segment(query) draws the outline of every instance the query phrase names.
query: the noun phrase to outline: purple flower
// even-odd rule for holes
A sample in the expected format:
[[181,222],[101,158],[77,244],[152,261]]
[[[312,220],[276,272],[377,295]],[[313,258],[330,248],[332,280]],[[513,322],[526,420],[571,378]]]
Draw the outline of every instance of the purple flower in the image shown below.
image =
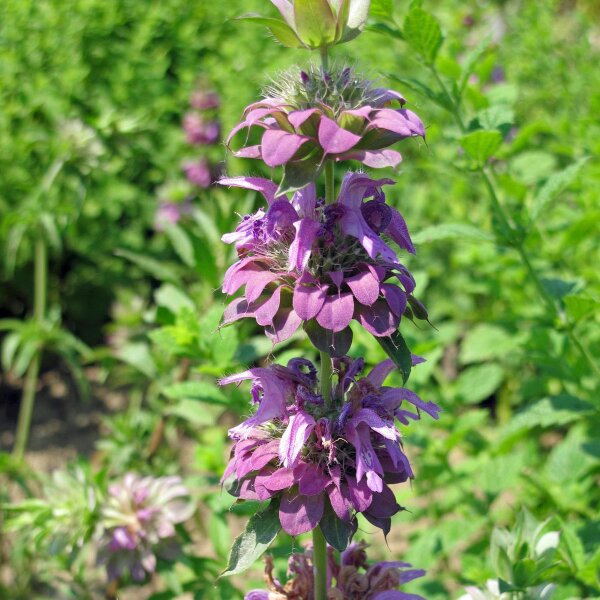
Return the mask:
[[210,145],[216,143],[220,137],[220,124],[216,121],[205,122],[197,113],[189,113],[185,115],[183,122],[183,127],[186,135],[186,139],[189,144],[196,145]]
[[344,358],[333,360],[338,382],[333,391],[333,406],[326,406],[317,392],[318,383],[314,367],[308,360],[293,359],[286,368],[275,364],[265,368],[257,368],[223,379],[220,384],[238,383],[244,380],[252,380],[252,398],[258,406],[255,414],[229,432],[234,442],[230,461],[222,478],[232,484],[230,493],[241,498],[264,501],[274,497],[279,497],[279,516],[283,529],[293,536],[313,530],[326,513],[333,514],[351,528],[356,528],[356,513],[361,513],[374,525],[389,533],[392,515],[401,510],[388,484],[404,482],[414,475],[402,446],[400,434],[393,420],[420,419],[420,410],[437,419],[440,409],[433,403],[423,401],[408,389],[383,386],[383,381],[394,368],[391,359],[379,364],[364,378],[357,377],[364,362]]
[[190,99],[190,103],[193,108],[197,110],[211,110],[219,108],[220,104],[220,97],[216,92],[202,89],[197,89],[192,95]]
[[225,178],[219,183],[260,191],[267,201],[268,207],[243,218],[235,232],[224,235],[222,241],[235,244],[240,259],[225,273],[223,291],[231,296],[245,286],[244,296],[233,300],[225,311],[224,325],[242,318],[254,318],[274,343],[288,339],[305,320],[330,337],[338,355],[345,353],[351,335],[349,324],[353,318],[375,336],[389,336],[396,330],[409,302],[413,304],[414,278],[399,259],[389,240],[410,253],[415,253],[403,216],[395,209],[387,204],[381,186],[394,182],[388,179],[374,180],[361,173],[348,173],[344,178],[337,201],[327,206],[317,198],[314,183],[296,192],[291,200],[284,196],[277,196],[276,185],[269,180],[258,178]]
[[[412,569],[410,564],[402,562],[380,562],[369,566],[366,560],[366,543],[360,542],[351,545],[346,552],[342,553],[340,562],[336,558],[332,548],[328,546],[328,576],[329,582],[328,600],[425,600],[420,596],[399,591],[400,586],[425,575],[425,571],[420,569]],[[312,548],[308,547],[304,554],[296,553],[292,554],[288,562],[288,580],[283,586],[273,575],[273,562],[270,556],[266,556],[265,581],[270,592],[255,590],[245,595],[245,600],[309,600],[314,598],[314,585],[312,571],[313,567],[312,563],[313,557]],[[349,551],[358,555],[362,559],[358,562],[348,560]]]
[[208,188],[213,182],[213,175],[211,167],[207,159],[205,158],[200,158],[199,160],[186,162],[183,166],[183,170],[189,182],[201,188]]
[[163,231],[170,225],[178,223],[181,218],[191,212],[192,208],[191,202],[187,200],[181,202],[163,201],[160,202],[155,214],[154,228],[158,231]]
[[148,573],[154,572],[156,565],[156,555],[171,559],[178,550],[176,539],[175,524],[185,521],[194,513],[194,507],[189,498],[189,493],[179,477],[142,477],[129,473],[123,479],[121,483],[110,485],[108,502],[103,511],[102,521],[104,532],[98,558],[99,563],[106,565],[109,580],[116,580],[129,571],[134,581],[143,581]]
[[[356,160],[370,167],[378,168],[398,165],[402,157],[397,151],[386,148],[408,137],[425,136],[424,126],[416,113],[404,108],[405,99],[395,91],[373,87],[370,82],[359,79],[348,69],[325,74],[314,69],[307,73],[303,72],[290,78],[283,77],[283,82],[268,89],[266,98],[247,107],[243,119],[231,132],[227,141],[228,146],[240,130],[256,128],[263,129],[260,145],[246,145],[234,152],[234,156],[261,159],[270,167],[289,165],[297,173],[306,172],[304,184],[315,179],[325,160]],[[401,108],[393,108],[388,105],[395,101]]]

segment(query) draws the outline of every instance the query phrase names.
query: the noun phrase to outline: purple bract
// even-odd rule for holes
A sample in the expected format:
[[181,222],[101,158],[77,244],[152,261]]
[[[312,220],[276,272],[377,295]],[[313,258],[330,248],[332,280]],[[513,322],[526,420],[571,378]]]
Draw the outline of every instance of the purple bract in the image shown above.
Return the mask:
[[334,346],[342,346],[341,354],[347,351],[343,346],[348,337],[350,320],[354,319],[375,336],[389,336],[397,329],[408,303],[414,304],[414,280],[388,241],[411,253],[415,251],[402,214],[386,203],[381,187],[394,182],[388,179],[374,180],[361,173],[348,173],[344,178],[337,201],[327,206],[316,197],[315,186],[311,184],[296,192],[290,202],[286,196],[276,196],[276,185],[269,180],[258,178],[229,178],[221,180],[221,184],[260,191],[267,201],[268,207],[243,218],[235,232],[222,236],[225,242],[235,244],[240,259],[229,268],[224,278],[223,291],[230,296],[245,286],[244,296],[233,300],[224,313],[224,325],[246,317],[254,318],[275,344],[290,337],[304,320],[330,334]]
[[[398,151],[386,149],[395,143],[406,138],[419,136],[424,138],[425,132],[422,122],[414,112],[404,108],[405,100],[401,94],[391,90],[373,87],[370,82],[358,79],[350,69],[327,73],[314,69],[285,77],[267,90],[264,100],[249,105],[244,112],[244,118],[231,132],[227,141],[228,145],[241,130],[257,127],[264,130],[259,145],[246,145],[234,152],[234,156],[262,159],[270,168],[289,164],[296,170],[306,173],[306,182],[314,179],[326,159],[339,161],[352,159],[374,168],[396,166],[402,160]],[[389,107],[395,101],[401,108]]]
[[403,482],[414,475],[403,449],[399,432],[395,425],[396,418],[405,424],[420,417],[419,410],[437,419],[439,409],[433,402],[425,402],[408,389],[383,386],[384,380],[394,368],[391,359],[379,364],[366,377],[356,378],[363,367],[362,359],[354,361],[346,357],[332,361],[337,380],[330,406],[326,406],[320,394],[316,370],[310,360],[292,359],[285,368],[276,364],[266,368],[256,368],[222,379],[221,384],[239,383],[244,380],[252,380],[252,396],[257,409],[254,415],[229,432],[234,441],[231,459],[222,479],[230,484],[230,493],[240,498],[264,501],[275,497],[279,498],[279,516],[283,529],[292,536],[313,530],[323,518],[342,520],[351,531],[356,529],[356,513],[361,513],[374,525],[389,533],[392,515],[401,510],[388,484]]

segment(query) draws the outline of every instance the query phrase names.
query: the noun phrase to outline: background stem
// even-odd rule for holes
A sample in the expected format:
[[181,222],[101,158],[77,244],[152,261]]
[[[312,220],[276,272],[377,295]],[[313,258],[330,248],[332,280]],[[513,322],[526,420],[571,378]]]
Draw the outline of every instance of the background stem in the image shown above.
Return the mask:
[[[23,457],[26,449],[29,436],[31,421],[40,366],[41,352],[41,344],[31,361],[27,372],[22,395],[18,420],[15,443],[13,451],[14,457],[20,461]],[[41,332],[45,316],[47,284],[47,247],[44,239],[40,233],[35,241],[34,256],[34,309],[33,318],[39,328],[39,334]]]
[[331,358],[328,353],[324,351],[320,352],[321,369],[320,373],[321,393],[324,399],[325,405],[328,406],[331,404],[332,390],[332,369]]
[[327,556],[326,541],[319,526],[312,531],[313,539],[313,563],[314,585],[314,596],[315,600],[327,600]]

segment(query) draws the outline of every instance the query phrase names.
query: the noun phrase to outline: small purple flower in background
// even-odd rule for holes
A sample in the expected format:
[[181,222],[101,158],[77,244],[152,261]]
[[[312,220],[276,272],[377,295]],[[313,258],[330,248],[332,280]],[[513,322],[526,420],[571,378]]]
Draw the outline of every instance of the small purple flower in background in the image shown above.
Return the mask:
[[337,355],[344,354],[351,339],[350,320],[355,319],[375,337],[390,336],[398,327],[402,316],[417,302],[412,296],[415,286],[413,278],[386,239],[409,253],[415,253],[403,216],[386,202],[382,186],[393,182],[388,179],[374,180],[361,173],[348,173],[344,178],[337,201],[327,206],[316,195],[315,186],[311,184],[296,192],[291,200],[284,196],[276,196],[276,184],[261,178],[226,178],[219,183],[261,191],[269,206],[243,218],[235,232],[223,236],[223,241],[236,244],[239,260],[227,270],[222,290],[230,296],[245,286],[245,295],[231,302],[224,313],[224,325],[245,317],[254,318],[276,344],[289,338],[304,320],[323,331],[331,339]]
[[216,121],[206,121],[199,115],[195,113],[189,113],[184,116],[183,125],[187,142],[192,145],[212,145],[219,141],[220,137],[220,124]]
[[190,99],[190,104],[194,109],[203,111],[216,109],[220,107],[220,97],[216,92],[200,88],[194,91]]
[[183,170],[189,182],[201,188],[208,188],[213,182],[213,171],[210,164],[206,158],[201,158],[197,160],[184,162]]
[[107,504],[103,511],[102,520],[104,531],[98,558],[98,563],[106,565],[109,580],[115,580],[129,572],[133,580],[139,582],[155,571],[157,555],[167,559],[174,558],[179,550],[176,537],[175,525],[187,520],[195,510],[187,489],[182,483],[181,478],[175,476],[158,478],[143,477],[130,473],[125,476],[121,482],[110,486]]
[[163,231],[170,225],[178,224],[182,217],[188,214],[192,211],[192,205],[190,200],[184,200],[180,202],[164,201],[160,202],[155,214],[154,228],[158,231]]
[[[400,586],[425,575],[425,571],[420,569],[411,569],[410,563],[398,562],[380,562],[369,566],[366,560],[367,543],[359,542],[350,545],[347,550],[341,553],[339,562],[336,558],[332,548],[328,546],[328,578],[331,583],[327,598],[331,600],[425,600],[420,596],[399,591]],[[312,600],[314,596],[314,585],[312,573],[312,548],[308,547],[304,554],[296,553],[292,554],[288,562],[288,581],[283,585],[273,575],[274,566],[271,556],[266,556],[265,579],[269,591],[254,590],[245,595],[245,600]]]
[[292,359],[286,368],[276,364],[266,368],[256,368],[222,379],[221,384],[238,383],[245,380],[252,380],[252,398],[258,406],[255,414],[229,432],[234,442],[230,461],[223,476],[223,482],[230,484],[230,493],[242,499],[264,501],[275,497],[279,498],[279,518],[284,531],[294,536],[313,530],[324,517],[340,521],[353,533],[357,528],[356,513],[362,513],[370,523],[382,529],[386,535],[390,530],[392,516],[401,510],[388,484],[404,482],[414,476],[402,446],[400,433],[395,425],[395,418],[405,424],[420,418],[420,410],[437,419],[440,409],[433,402],[425,402],[408,389],[382,386],[385,379],[395,367],[390,359],[378,364],[366,377],[357,378],[365,362],[344,357],[333,361],[338,384],[333,388],[332,406],[326,406],[318,391],[319,387],[315,366],[307,359]]
[[[271,168],[289,164],[297,171],[301,170],[307,173],[305,184],[314,179],[327,158],[339,161],[352,159],[374,168],[397,166],[402,159],[398,151],[385,149],[403,139],[416,136],[425,137],[425,129],[419,117],[413,112],[403,108],[406,101],[398,92],[373,86],[371,82],[360,79],[348,68],[325,73],[314,67],[308,71],[284,75],[266,91],[264,100],[251,104],[244,112],[244,118],[232,131],[227,141],[228,145],[240,130],[257,127],[264,130],[260,144],[245,146],[234,152],[234,156],[261,159]],[[395,101],[401,108],[389,107]]]

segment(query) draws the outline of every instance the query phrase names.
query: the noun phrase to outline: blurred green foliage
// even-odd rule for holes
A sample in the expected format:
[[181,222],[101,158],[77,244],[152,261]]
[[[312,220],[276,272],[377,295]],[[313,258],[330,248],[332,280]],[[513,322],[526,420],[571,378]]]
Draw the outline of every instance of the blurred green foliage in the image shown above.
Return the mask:
[[[599,380],[585,354],[597,365],[600,354],[599,224],[600,154],[600,12],[595,1],[420,2],[375,1],[370,30],[334,54],[402,92],[427,126],[427,144],[405,144],[403,162],[389,196],[405,216],[419,252],[406,260],[435,329],[402,324],[411,349],[428,360],[413,370],[408,386],[445,409],[439,423],[424,422],[406,432],[406,443],[418,475],[411,488],[398,488],[399,502],[410,510],[396,517],[389,542],[394,554],[429,573],[410,589],[432,600],[458,597],[467,584],[483,588],[487,579],[499,579],[519,589],[555,582],[554,599],[594,598],[600,594],[599,445]],[[21,318],[30,310],[31,215],[50,214],[59,243],[52,246],[50,302],[62,305],[69,330],[96,347],[94,356],[111,386],[129,389],[129,409],[107,419],[98,461],[114,473],[136,470],[157,475],[185,470],[209,524],[196,524],[204,558],[187,556],[175,572],[163,572],[163,599],[188,591],[210,599],[209,582],[226,563],[228,546],[256,506],[236,507],[233,515],[218,483],[227,454],[226,429],[248,411],[247,390],[221,392],[214,384],[215,378],[271,357],[271,347],[250,324],[217,331],[223,301],[217,287],[233,255],[218,239],[258,203],[251,193],[214,190],[196,196],[192,213],[163,233],[152,227],[162,185],[181,181],[181,160],[190,155],[180,128],[189,97],[200,77],[221,93],[223,131],[230,128],[267,79],[288,65],[309,59],[306,52],[281,49],[257,28],[230,19],[247,11],[274,12],[266,0],[218,2],[51,1],[5,0],[0,8],[0,241],[4,254],[0,307],[3,316]],[[4,595],[25,599],[48,569],[24,542],[12,554],[19,581]],[[535,518],[560,535],[546,579],[538,573],[539,557],[521,535]],[[353,353],[372,364],[385,357],[380,346],[356,327]],[[92,155],[64,134],[68,123],[82,124],[94,139]],[[42,198],[38,192],[53,164],[67,156],[59,185]],[[280,363],[301,350],[310,358],[312,350],[299,336],[275,352]],[[34,479],[6,459],[0,469],[11,481]],[[255,162],[229,160],[229,173],[260,173]],[[273,550],[282,571],[292,542],[283,538]],[[508,230],[481,173],[485,172],[510,224]],[[39,488],[22,482],[24,495],[39,496]],[[524,253],[540,278],[538,287],[522,257]],[[376,558],[390,557],[382,540]],[[492,533],[503,526],[514,533]]]

